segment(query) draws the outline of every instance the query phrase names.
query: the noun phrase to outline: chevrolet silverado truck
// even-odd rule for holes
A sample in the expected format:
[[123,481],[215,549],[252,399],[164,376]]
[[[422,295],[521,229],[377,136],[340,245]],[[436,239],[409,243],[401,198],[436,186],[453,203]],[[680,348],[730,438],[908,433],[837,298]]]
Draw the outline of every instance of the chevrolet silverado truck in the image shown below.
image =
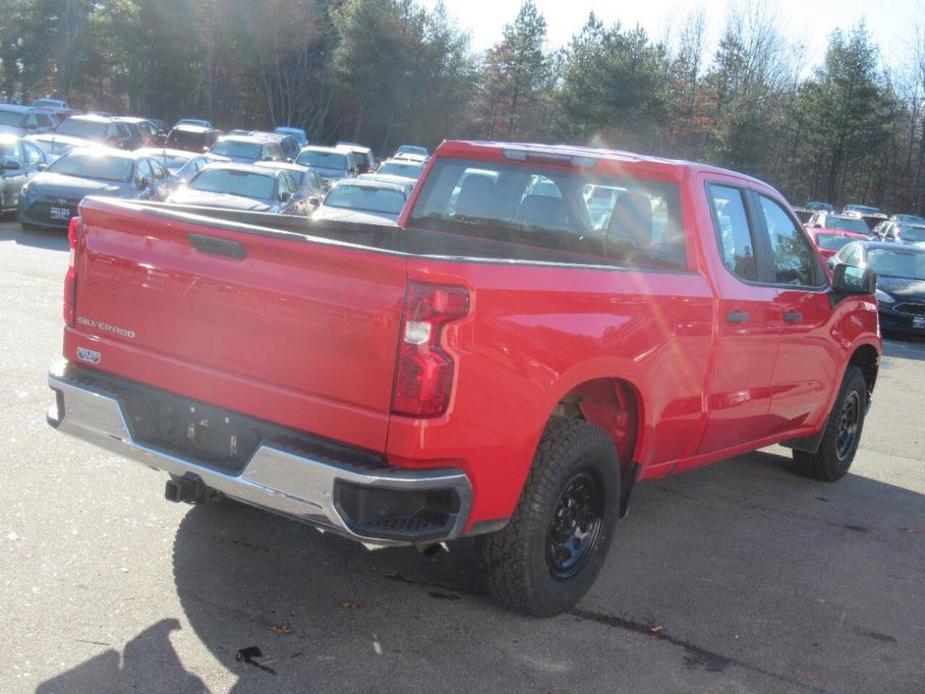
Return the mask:
[[[586,593],[598,573],[636,482],[672,475],[776,443],[791,447],[798,468],[811,478],[833,482],[846,474],[856,453],[882,354],[872,272],[840,265],[827,274],[806,233],[779,192],[758,180],[719,168],[612,151],[555,146],[448,141],[439,146],[395,227],[322,222],[263,214],[87,197],[70,224],[71,259],[65,282],[63,357],[48,375],[55,398],[47,419],[58,430],[166,473],[166,498],[191,503],[227,497],[375,546],[412,545],[422,548],[473,535],[492,597],[515,610],[542,617],[568,610]],[[612,208],[589,215],[587,192],[609,189]]]

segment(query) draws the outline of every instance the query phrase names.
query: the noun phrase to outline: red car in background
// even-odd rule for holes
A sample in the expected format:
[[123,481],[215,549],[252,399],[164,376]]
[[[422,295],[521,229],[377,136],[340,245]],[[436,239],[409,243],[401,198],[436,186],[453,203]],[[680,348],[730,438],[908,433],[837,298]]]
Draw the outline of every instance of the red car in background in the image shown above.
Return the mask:
[[828,229],[810,229],[810,235],[816,248],[822,257],[826,261],[837,253],[842,247],[855,240],[865,241],[869,241],[870,237],[864,234],[848,231]]

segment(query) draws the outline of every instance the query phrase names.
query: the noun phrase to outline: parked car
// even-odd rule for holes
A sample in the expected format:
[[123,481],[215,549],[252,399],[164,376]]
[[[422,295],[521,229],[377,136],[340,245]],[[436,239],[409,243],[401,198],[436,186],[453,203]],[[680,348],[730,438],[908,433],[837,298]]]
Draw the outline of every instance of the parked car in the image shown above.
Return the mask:
[[813,240],[817,250],[822,258],[826,260],[837,254],[838,250],[852,241],[867,241],[871,239],[867,234],[850,231],[813,228],[810,232],[810,235]]
[[[585,148],[444,141],[396,228],[312,221],[312,234],[291,233],[300,226],[273,216],[228,211],[200,221],[181,210],[148,211],[141,205],[88,197],[73,224],[73,254],[65,283],[63,363],[51,368],[52,427],[167,473],[166,498],[198,504],[220,493],[374,546],[431,544],[472,536],[488,593],[514,609],[541,617],[568,611],[584,596],[602,567],[635,485],[782,442],[794,449],[795,468],[817,480],[835,481],[847,474],[859,445],[882,354],[872,271],[840,264],[829,278],[803,229],[778,191],[753,178],[709,166]],[[582,205],[586,184],[624,187],[605,229],[594,230]],[[527,193],[537,179],[553,183],[561,197]],[[158,276],[146,282],[143,268],[151,265]],[[624,551],[614,570],[634,558]],[[347,180],[331,192],[359,185]]]
[[925,243],[925,226],[898,223],[890,221],[886,221],[879,224],[874,230],[875,236],[885,242],[914,244]]
[[77,214],[77,207],[86,195],[101,195],[120,198],[159,201],[165,200],[171,185],[170,173],[159,160],[145,155],[106,147],[95,146],[75,149],[60,157],[45,170],[32,178],[22,189],[19,207],[19,221],[24,229],[51,228],[66,229],[70,218]]
[[324,181],[317,173],[310,168],[293,163],[277,161],[262,161],[254,164],[259,167],[279,171],[287,171],[293,179],[312,209],[318,206],[321,197],[325,194],[326,188]]
[[36,109],[55,110],[70,110],[70,106],[66,101],[52,98],[41,98],[33,101],[30,107]]
[[198,153],[207,152],[222,135],[221,131],[194,125],[179,125],[171,129],[163,145],[168,148],[186,150]]
[[609,223],[610,217],[618,199],[627,192],[625,188],[605,185],[586,184],[583,193],[583,199],[593,229],[598,230],[606,228]]
[[858,216],[849,216],[823,212],[817,212],[810,219],[806,226],[811,229],[820,229],[830,231],[841,231],[852,232],[862,234],[869,238],[873,237],[874,233],[872,229]]
[[426,147],[411,145],[400,145],[393,156],[394,159],[403,155],[414,155],[426,159],[429,155],[428,150]]
[[850,213],[867,214],[884,214],[880,208],[874,206],[858,204],[846,204],[842,210],[842,214]]
[[791,208],[801,223],[807,224],[815,212],[815,211],[809,208],[796,206]]
[[277,143],[282,151],[285,160],[291,162],[297,157],[301,148],[294,136],[262,131],[253,131],[251,135],[273,142]]
[[323,179],[326,185],[330,186],[333,182],[356,175],[357,173],[351,162],[348,152],[342,149],[314,146],[309,146],[301,150],[294,163],[311,168]]
[[854,242],[843,247],[836,256],[835,262],[856,268],[873,270],[876,274],[877,289],[876,294],[881,329],[885,332],[899,332],[925,334],[925,248],[886,242]]
[[114,117],[85,114],[71,117],[64,121],[56,130],[56,134],[80,138],[116,148],[130,150],[141,146],[141,136],[138,130],[130,123],[123,122]]
[[896,223],[925,227],[925,220],[922,216],[911,214],[894,214],[889,217],[889,221]]
[[157,159],[168,168],[174,179],[174,185],[188,181],[199,171],[206,166],[213,163],[228,162],[227,158],[207,153],[198,153],[189,151],[161,148],[145,148],[137,151]]
[[338,148],[342,148],[354,153],[358,158],[359,165],[357,171],[358,174],[363,173],[372,173],[376,171],[377,167],[377,162],[371,148],[355,143],[339,141],[334,145]]
[[162,143],[165,140],[154,123],[147,119],[136,117],[118,117],[115,119],[119,122],[127,123],[132,126],[138,131],[140,138],[140,143],[135,148],[143,146],[148,147],[155,146]]
[[312,215],[314,221],[332,221],[395,226],[408,197],[406,185],[357,178],[335,182]]
[[166,137],[170,130],[170,128],[165,121],[161,119],[152,118],[148,121],[153,124],[157,130],[158,134],[164,137]]
[[297,143],[300,149],[308,145],[309,141],[306,133],[304,129],[292,127],[277,127],[275,130],[276,133],[281,135],[293,137]]
[[174,129],[178,126],[193,126],[203,128],[207,130],[211,130],[215,128],[210,121],[202,119],[187,118],[183,118],[174,123]]
[[178,187],[167,199],[168,203],[282,214],[307,216],[309,212],[308,200],[288,171],[261,168],[253,165],[230,162],[207,165],[186,183]]
[[262,136],[226,136],[219,138],[210,149],[211,153],[225,157],[234,162],[243,163],[253,163],[259,161],[285,161],[286,157],[278,142],[270,140]]
[[876,207],[866,205],[854,204],[848,204],[843,209],[842,214],[846,216],[854,216],[863,220],[872,231],[880,222],[888,219],[888,216]]
[[418,162],[407,160],[393,158],[385,161],[381,164],[376,172],[381,174],[405,177],[410,179],[417,180],[423,172],[424,168],[423,162]]
[[416,180],[405,177],[386,174],[377,173],[371,174],[362,174],[356,177],[356,180],[363,181],[375,181],[399,186],[403,188],[406,198],[410,196],[416,184]]
[[45,169],[49,162],[48,156],[42,148],[24,138],[9,134],[0,134],[0,213],[16,210],[18,206],[22,187],[36,174]]
[[50,112],[46,110],[12,104],[0,104],[0,133],[22,136],[30,134],[48,132],[52,130],[56,124]]
[[834,206],[829,203],[817,201],[811,201],[806,203],[805,208],[812,210],[815,212],[823,212],[834,213],[835,211]]
[[64,154],[75,148],[97,145],[95,143],[86,139],[61,135],[55,132],[50,132],[41,134],[25,136],[24,140],[37,145],[45,151],[48,163],[52,162]]

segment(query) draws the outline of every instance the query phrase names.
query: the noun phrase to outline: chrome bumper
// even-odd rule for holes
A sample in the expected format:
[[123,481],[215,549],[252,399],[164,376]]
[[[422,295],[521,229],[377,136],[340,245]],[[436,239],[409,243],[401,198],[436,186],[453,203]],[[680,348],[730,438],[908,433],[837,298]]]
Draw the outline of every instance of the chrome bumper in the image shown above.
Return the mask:
[[56,403],[48,410],[48,423],[58,430],[117,454],[178,477],[191,476],[199,479],[209,488],[239,501],[287,516],[348,537],[368,545],[383,546],[410,544],[417,540],[385,538],[362,534],[351,529],[335,503],[335,482],[340,481],[359,486],[400,492],[442,490],[452,490],[458,496],[459,507],[451,526],[438,538],[427,537],[428,542],[453,539],[462,535],[472,502],[472,488],[467,476],[458,470],[406,470],[384,466],[373,470],[336,464],[288,450],[271,442],[261,442],[240,473],[234,475],[134,442],[118,397],[69,378],[65,362],[53,366],[48,376],[48,384],[56,393]]

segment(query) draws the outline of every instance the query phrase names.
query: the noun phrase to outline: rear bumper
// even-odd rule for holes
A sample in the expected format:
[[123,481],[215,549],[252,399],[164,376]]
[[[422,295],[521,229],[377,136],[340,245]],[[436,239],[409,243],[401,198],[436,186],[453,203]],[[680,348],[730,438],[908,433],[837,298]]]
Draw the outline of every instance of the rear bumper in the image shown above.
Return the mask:
[[228,471],[138,440],[133,435],[117,381],[114,388],[101,385],[99,379],[84,377],[85,371],[60,362],[49,372],[48,381],[57,398],[47,415],[48,423],[59,431],[176,477],[191,478],[226,496],[333,532],[367,544],[383,546],[449,540],[462,535],[472,504],[472,487],[466,475],[458,470],[406,470],[384,465],[364,465],[337,459],[327,448],[323,454],[285,438],[281,440],[263,438],[239,471]]

